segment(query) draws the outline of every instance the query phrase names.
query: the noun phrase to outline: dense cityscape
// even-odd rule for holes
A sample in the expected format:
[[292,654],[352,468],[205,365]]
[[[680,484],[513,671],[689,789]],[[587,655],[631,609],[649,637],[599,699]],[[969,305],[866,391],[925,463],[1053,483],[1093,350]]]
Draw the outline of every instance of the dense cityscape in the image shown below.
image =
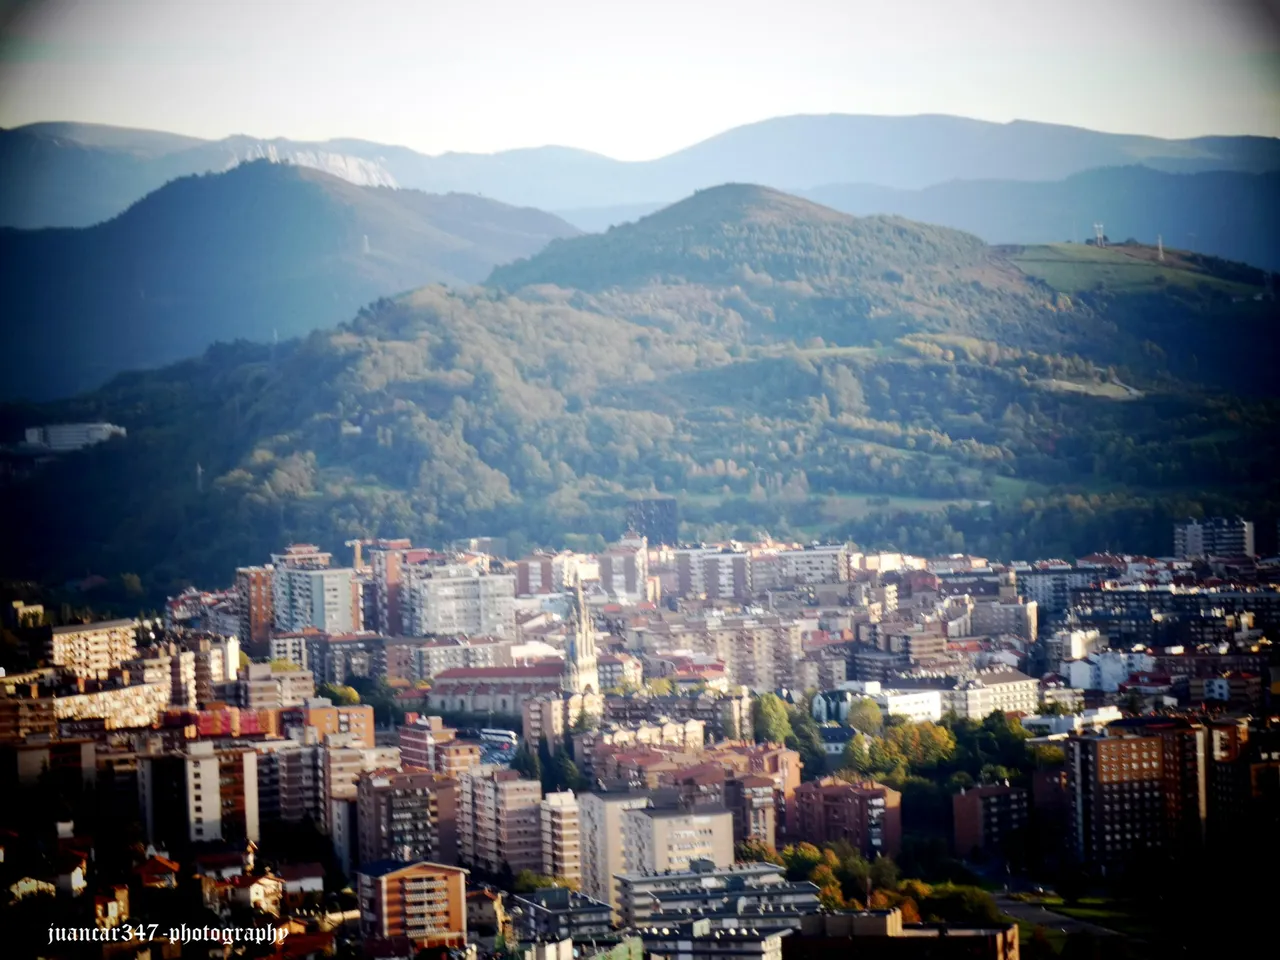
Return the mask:
[[[4,795],[3,865],[9,939],[44,956],[182,957],[185,928],[261,931],[235,955],[421,957],[808,958],[844,951],[879,957],[1141,956],[1168,943],[1157,905],[1131,892],[1166,870],[1186,872],[1276,834],[1280,809],[1280,743],[1271,639],[1280,625],[1280,562],[1255,557],[1253,524],[1239,518],[1189,520],[1171,529],[1169,557],[1096,555],[1002,564],[971,555],[931,557],[865,552],[848,543],[680,543],[676,500],[634,500],[627,536],[596,553],[541,552],[510,559],[500,538],[422,548],[404,540],[351,540],[345,557],[302,543],[228,573],[228,589],[184,591],[154,616],[78,622],[23,600],[5,609],[0,762],[18,789]],[[81,931],[94,942],[51,943],[51,917]],[[1188,917],[1176,937],[1198,944]]]

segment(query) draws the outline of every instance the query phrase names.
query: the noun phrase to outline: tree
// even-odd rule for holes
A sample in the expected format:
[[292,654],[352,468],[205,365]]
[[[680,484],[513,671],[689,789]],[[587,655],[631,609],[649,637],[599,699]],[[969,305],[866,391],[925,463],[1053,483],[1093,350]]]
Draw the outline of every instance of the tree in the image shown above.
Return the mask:
[[843,769],[853,771],[859,774],[864,774],[870,772],[870,761],[869,738],[860,733],[852,737],[842,753],[841,763]]
[[317,696],[329,699],[336,705],[360,705],[360,695],[353,687],[345,685],[324,684],[317,691]]
[[884,721],[882,711],[876,702],[868,697],[864,697],[851,705],[846,721],[847,725],[862,733],[876,735],[881,733]]
[[822,850],[812,844],[805,842],[797,845],[790,845],[783,849],[782,858],[786,867],[786,872],[788,879],[795,881],[807,880],[815,868],[823,862]]
[[542,781],[542,770],[538,756],[529,745],[527,741],[523,741],[513,755],[510,764],[510,768],[520,773],[524,779]]
[[672,694],[673,688],[670,680],[660,677],[647,680],[646,685],[650,693],[655,696],[668,696]]
[[753,702],[753,730],[756,743],[784,743],[788,737],[792,735],[792,729],[786,706],[782,700],[773,693],[764,693]]
[[872,884],[876,889],[885,890],[896,890],[899,879],[898,868],[892,859],[879,855],[870,865],[870,877]]

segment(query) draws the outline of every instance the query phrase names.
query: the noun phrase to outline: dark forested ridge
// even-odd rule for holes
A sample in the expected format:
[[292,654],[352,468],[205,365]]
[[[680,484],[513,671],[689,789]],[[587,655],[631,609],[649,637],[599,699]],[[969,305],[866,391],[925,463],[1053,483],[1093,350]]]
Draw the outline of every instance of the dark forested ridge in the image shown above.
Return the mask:
[[0,498],[0,520],[12,536],[5,560],[46,578],[138,572],[149,589],[167,589],[187,577],[215,583],[293,537],[335,546],[354,535],[405,535],[429,542],[462,535],[509,534],[514,549],[618,535],[627,497],[657,490],[679,496],[687,536],[840,534],[872,546],[976,550],[1007,557],[1114,549],[1167,552],[1170,518],[1197,510],[1244,510],[1261,522],[1275,515],[1280,412],[1265,365],[1274,361],[1275,300],[1261,271],[1173,251],[1057,245],[993,249],[965,234],[888,218],[857,219],[757,187],[706,190],[639,224],[596,237],[557,241],[529,260],[495,270],[488,286],[455,291],[436,286],[371,304],[346,324],[271,348],[242,342],[216,346],[196,361],[122,377],[88,396],[36,410],[0,410],[8,434],[32,420],[104,418],[128,427],[130,436],[61,460]]
[[348,319],[364,302],[432,282],[469,283],[483,278],[495,264],[534,252],[551,239],[575,234],[575,229],[552,215],[472,196],[362,187],[307,168],[262,162],[243,165],[223,174],[190,177],[174,181],[109,222],[83,230],[0,231],[0,300],[7,315],[0,338],[3,361],[0,397],[51,398],[96,386],[121,370],[152,366],[194,355],[217,340],[289,338]]

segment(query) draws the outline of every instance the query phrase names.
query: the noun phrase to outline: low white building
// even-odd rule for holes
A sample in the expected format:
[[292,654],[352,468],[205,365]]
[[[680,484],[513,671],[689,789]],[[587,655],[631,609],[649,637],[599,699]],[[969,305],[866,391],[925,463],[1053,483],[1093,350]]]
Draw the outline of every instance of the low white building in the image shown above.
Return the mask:
[[1141,652],[1102,651],[1090,655],[1084,659],[1063,661],[1058,672],[1068,680],[1070,686],[1086,690],[1094,690],[1113,693],[1134,673],[1152,672],[1156,663],[1151,655]]

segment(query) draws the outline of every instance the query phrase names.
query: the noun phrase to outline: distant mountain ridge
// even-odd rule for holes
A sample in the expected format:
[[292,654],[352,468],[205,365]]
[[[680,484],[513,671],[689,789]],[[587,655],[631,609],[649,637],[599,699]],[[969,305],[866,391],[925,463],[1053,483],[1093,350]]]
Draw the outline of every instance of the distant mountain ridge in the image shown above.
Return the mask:
[[[855,216],[890,215],[970,232],[993,244],[1039,243],[1051,239],[1080,242],[1093,235],[1093,224],[1101,221],[1107,234],[1117,241],[1132,238],[1153,246],[1160,237],[1167,246],[1187,249],[1280,271],[1280,174],[1216,171],[1188,174],[1168,173],[1137,165],[1089,170],[1052,182],[997,180],[950,181],[918,190],[898,190],[871,184],[832,184],[796,191],[799,195]],[[559,215],[586,232],[601,232],[613,225],[633,221],[665,205],[652,203],[558,211]]]
[[0,230],[0,298],[7,315],[0,337],[0,397],[49,398],[93,387],[121,370],[148,367],[194,355],[215,341],[297,336],[348,319],[363,303],[433,282],[469,285],[485,277],[495,264],[534,253],[551,239],[576,235],[575,228],[543,211],[512,207],[480,197],[359,186],[305,167],[255,162],[222,173],[178,178],[110,221],[87,229]]
[[237,136],[218,141],[197,141],[169,134],[66,123],[32,125],[0,133],[0,226],[83,226],[106,219],[176,176],[227,169],[246,159],[266,158],[312,167],[365,184],[479,194],[522,206],[562,209],[673,201],[694,191],[727,182],[753,182],[793,192],[834,184],[863,183],[910,191],[953,180],[1058,180],[1092,168],[1138,164],[1168,172],[1233,171],[1259,173],[1280,170],[1280,140],[1258,137],[1206,137],[1184,140],[1113,134],[1026,121],[1001,124],[949,116],[894,117],[829,115],[780,117],[735,128],[654,161],[624,162],[574,148],[546,147],[506,151],[490,155],[455,153],[427,156],[403,147],[342,138],[318,144]]

